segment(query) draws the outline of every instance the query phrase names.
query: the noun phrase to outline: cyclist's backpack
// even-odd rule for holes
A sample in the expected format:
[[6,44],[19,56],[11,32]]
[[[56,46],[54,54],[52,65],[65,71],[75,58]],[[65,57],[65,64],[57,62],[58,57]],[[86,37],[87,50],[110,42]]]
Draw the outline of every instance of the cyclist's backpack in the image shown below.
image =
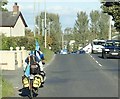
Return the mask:
[[33,74],[34,75],[39,73],[40,69],[39,65],[35,60],[35,56],[33,54],[32,57],[31,55],[29,59],[30,61],[30,74]]

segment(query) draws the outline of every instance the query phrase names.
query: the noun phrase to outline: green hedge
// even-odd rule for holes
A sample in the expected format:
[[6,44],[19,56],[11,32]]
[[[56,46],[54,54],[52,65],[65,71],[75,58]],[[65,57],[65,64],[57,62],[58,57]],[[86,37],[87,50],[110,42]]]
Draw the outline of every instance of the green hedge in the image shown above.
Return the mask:
[[35,48],[35,39],[37,39],[42,49],[43,47],[42,40],[40,38],[28,37],[7,37],[3,36],[2,39],[2,47],[1,45],[3,51],[4,50],[9,50],[11,46],[12,47],[14,48],[14,49],[19,46],[19,47],[24,46],[26,50],[34,50]]

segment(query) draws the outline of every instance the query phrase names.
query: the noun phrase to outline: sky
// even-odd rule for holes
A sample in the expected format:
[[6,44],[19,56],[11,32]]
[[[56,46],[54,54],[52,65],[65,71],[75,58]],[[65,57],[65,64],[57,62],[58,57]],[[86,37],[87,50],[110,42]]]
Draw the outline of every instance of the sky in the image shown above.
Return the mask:
[[59,15],[60,17],[60,21],[62,28],[63,31],[66,27],[71,27],[72,29],[75,23],[76,18],[77,20],[77,13],[81,11],[83,11],[87,13],[88,14],[93,10],[102,10],[100,9],[100,5],[101,5],[99,0],[23,0],[25,1],[21,0],[8,0],[8,5],[6,7],[10,10],[8,11],[12,11],[12,7],[14,4],[14,2],[17,2],[20,8],[20,10],[22,13],[28,26],[28,28],[32,29],[33,31],[34,25],[34,17],[40,12],[44,11],[45,9],[45,3],[46,5],[46,11],[49,13],[54,13]]

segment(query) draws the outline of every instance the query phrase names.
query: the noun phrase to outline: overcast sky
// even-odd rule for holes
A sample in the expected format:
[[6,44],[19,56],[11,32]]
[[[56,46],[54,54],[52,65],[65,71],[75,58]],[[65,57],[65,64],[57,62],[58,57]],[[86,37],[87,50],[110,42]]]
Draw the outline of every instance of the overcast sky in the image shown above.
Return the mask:
[[[100,4],[99,0],[46,0],[46,8],[47,12],[59,14],[60,18],[60,22],[62,26],[62,30],[63,30],[67,27],[71,27],[72,28],[74,26],[76,17],[77,16],[77,12],[82,11],[84,11],[88,13],[88,14],[93,10],[100,10]],[[8,2],[7,8],[11,11],[12,9],[12,5],[13,7],[14,2],[17,2],[20,7],[20,11],[21,11],[25,19],[27,24],[29,25],[27,26],[33,30],[34,24],[34,15],[37,15],[39,11],[40,12],[44,11],[45,5],[44,7],[45,3],[45,0],[16,0],[12,1],[14,0],[8,0],[9,4]]]

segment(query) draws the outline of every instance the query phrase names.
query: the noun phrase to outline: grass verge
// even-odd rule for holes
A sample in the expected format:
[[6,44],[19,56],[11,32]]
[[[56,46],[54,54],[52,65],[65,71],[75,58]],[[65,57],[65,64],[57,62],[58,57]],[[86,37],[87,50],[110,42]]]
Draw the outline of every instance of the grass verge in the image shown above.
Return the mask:
[[2,98],[2,79],[0,75],[0,99]]
[[45,49],[43,52],[45,56],[45,59],[46,63],[49,63],[51,60],[54,54],[55,53],[48,49]]
[[6,80],[4,78],[0,77],[0,80],[2,80],[2,91],[1,89],[2,93],[2,95],[1,93],[2,97],[8,97],[13,95],[14,93],[14,89],[11,83],[10,83]]

